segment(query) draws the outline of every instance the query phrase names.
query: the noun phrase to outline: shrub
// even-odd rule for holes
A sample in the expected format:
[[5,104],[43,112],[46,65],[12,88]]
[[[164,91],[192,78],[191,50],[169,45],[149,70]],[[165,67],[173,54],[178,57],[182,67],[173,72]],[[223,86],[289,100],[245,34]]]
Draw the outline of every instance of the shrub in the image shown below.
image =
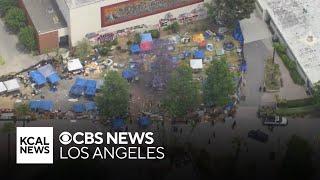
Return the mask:
[[20,43],[24,45],[29,51],[32,51],[36,49],[36,41],[34,29],[30,26],[26,27],[21,28],[20,32],[18,36]]
[[0,0],[0,15],[1,17],[5,15],[9,9],[13,8],[13,7],[17,6],[17,0]]
[[134,43],[140,44],[141,43],[141,39],[140,34],[136,33],[134,37]]
[[160,39],[160,31],[156,30],[151,30],[147,32],[151,33],[152,38],[158,39],[159,37]]
[[5,16],[5,23],[8,28],[12,31],[16,33],[19,32],[20,29],[26,26],[27,22],[26,16],[25,15],[22,9],[14,7],[14,8],[9,9]]

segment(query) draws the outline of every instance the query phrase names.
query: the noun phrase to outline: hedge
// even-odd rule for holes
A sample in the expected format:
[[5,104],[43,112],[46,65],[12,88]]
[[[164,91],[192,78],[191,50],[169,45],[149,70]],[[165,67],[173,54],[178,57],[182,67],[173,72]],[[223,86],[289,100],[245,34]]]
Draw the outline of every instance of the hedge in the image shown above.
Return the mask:
[[290,59],[286,53],[286,47],[283,45],[279,43],[274,43],[274,47],[275,49],[279,55],[284,64],[289,71],[291,77],[295,84],[302,85],[304,85],[305,84],[305,80],[301,77],[298,71],[296,62]]
[[311,105],[307,106],[291,108],[280,108],[276,110],[276,114],[282,116],[300,116],[307,115],[311,113],[316,111],[316,109],[317,109],[315,105]]
[[314,101],[313,98],[307,98],[305,99],[291,100],[281,103],[279,103],[277,104],[279,108],[293,108],[307,106],[314,105]]

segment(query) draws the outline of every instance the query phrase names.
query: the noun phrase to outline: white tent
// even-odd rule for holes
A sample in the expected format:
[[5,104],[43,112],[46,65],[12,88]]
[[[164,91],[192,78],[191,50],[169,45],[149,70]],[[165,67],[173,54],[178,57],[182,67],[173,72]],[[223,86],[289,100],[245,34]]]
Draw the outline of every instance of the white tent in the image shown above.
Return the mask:
[[7,90],[7,89],[3,82],[0,82],[0,93],[6,92]]
[[190,67],[194,70],[199,70],[203,69],[203,60],[201,59],[191,59],[190,62]]
[[74,71],[81,70],[83,69],[83,65],[81,63],[79,59],[72,59],[74,60],[69,60],[67,65],[68,67],[68,71]]
[[20,89],[20,86],[17,79],[13,79],[3,82],[5,86],[6,87],[8,92],[11,92],[16,91]]

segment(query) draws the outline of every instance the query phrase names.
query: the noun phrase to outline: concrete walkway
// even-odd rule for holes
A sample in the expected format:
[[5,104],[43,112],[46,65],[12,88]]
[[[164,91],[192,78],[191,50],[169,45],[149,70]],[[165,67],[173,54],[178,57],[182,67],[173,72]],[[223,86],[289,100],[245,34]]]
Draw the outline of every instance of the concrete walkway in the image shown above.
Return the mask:
[[18,50],[17,43],[18,45],[18,40],[17,35],[11,34],[5,30],[4,22],[0,19],[0,56],[2,56],[5,62],[5,64],[1,66],[0,67],[0,76],[3,75],[14,72],[18,72],[38,62],[41,58],[39,57],[34,57],[28,53],[23,52]]

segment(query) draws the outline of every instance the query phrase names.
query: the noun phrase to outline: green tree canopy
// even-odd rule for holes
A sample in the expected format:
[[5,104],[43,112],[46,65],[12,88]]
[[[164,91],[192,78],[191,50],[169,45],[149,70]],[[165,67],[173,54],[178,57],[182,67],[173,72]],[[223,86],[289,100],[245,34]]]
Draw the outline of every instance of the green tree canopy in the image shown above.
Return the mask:
[[200,91],[199,84],[198,84],[193,81],[192,74],[192,69],[186,64],[181,64],[171,75],[171,77],[168,83],[167,96],[165,100],[164,105],[169,114],[173,117],[184,117],[187,113],[189,111],[194,109],[198,107],[200,98],[199,91]]
[[320,107],[320,82],[318,82],[313,88],[313,98],[314,102],[319,109]]
[[104,80],[104,84],[102,87],[102,91],[101,95],[97,97],[97,104],[103,116],[109,118],[122,117],[126,115],[128,111],[129,103],[129,85],[127,81],[123,78],[116,72],[115,71],[112,71],[108,72]]
[[223,58],[219,61],[213,61],[206,71],[207,77],[207,78],[204,84],[204,100],[206,105],[209,106],[215,105],[218,106],[223,106],[227,104],[230,99],[230,95],[233,95],[235,92],[235,84],[233,78],[234,78],[234,74],[230,72],[227,62],[225,58]]
[[30,26],[25,27],[21,28],[19,35],[18,35],[20,43],[24,45],[29,51],[32,51],[36,49],[36,45],[37,43],[35,37],[36,39],[35,35],[35,32],[33,28]]
[[13,7],[8,10],[5,16],[5,23],[10,30],[17,33],[21,28],[26,26],[27,22],[26,16],[25,15],[22,9],[15,7]]
[[287,145],[287,150],[284,158],[283,163],[281,174],[284,178],[285,179],[310,179],[312,176],[314,171],[312,163],[312,153],[313,151],[311,145],[304,139],[296,135],[293,135],[290,139]]
[[0,0],[0,15],[2,16],[6,14],[6,13],[9,9],[14,7],[17,6],[17,0]]
[[233,28],[237,22],[237,21],[241,20],[245,18],[249,18],[251,13],[252,13],[255,8],[255,0],[212,0],[212,2],[211,3],[207,3],[206,6],[208,10],[208,14],[209,18],[213,21],[213,23],[219,24],[221,23],[229,27]]
[[88,58],[91,53],[93,49],[88,40],[84,39],[82,41],[78,42],[78,43],[75,49],[75,56],[79,57],[82,60],[86,60],[84,59]]

